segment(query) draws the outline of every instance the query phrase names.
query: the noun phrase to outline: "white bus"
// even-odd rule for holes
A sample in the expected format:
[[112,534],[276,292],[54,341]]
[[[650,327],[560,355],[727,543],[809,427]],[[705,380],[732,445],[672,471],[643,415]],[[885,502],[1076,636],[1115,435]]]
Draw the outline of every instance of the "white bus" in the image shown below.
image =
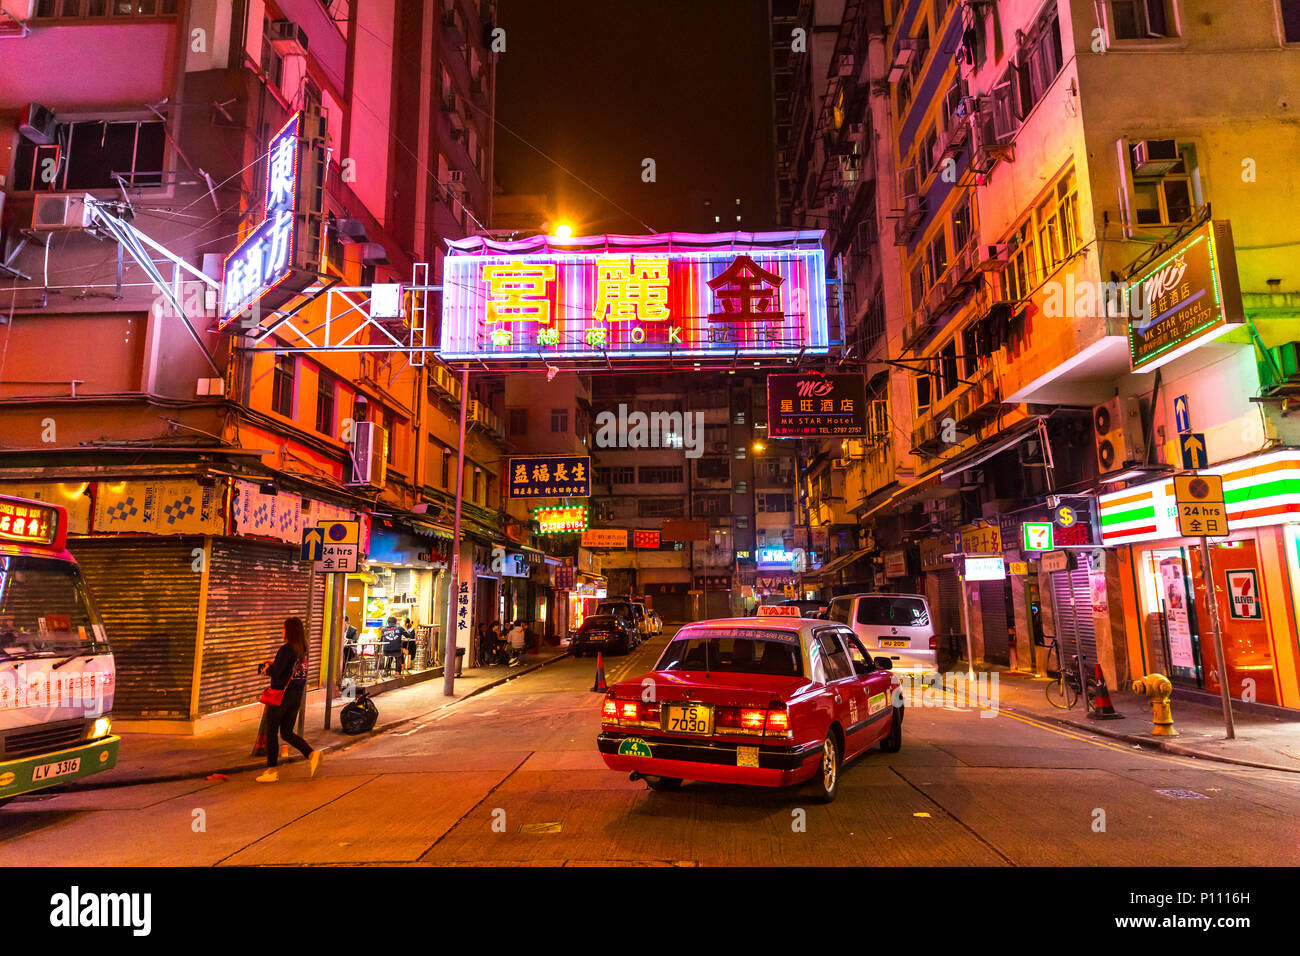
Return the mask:
[[0,495],[0,806],[20,795],[110,769],[116,764],[120,739],[112,735],[110,719],[115,679],[114,662],[108,639],[73,556],[66,550],[67,511],[57,505]]

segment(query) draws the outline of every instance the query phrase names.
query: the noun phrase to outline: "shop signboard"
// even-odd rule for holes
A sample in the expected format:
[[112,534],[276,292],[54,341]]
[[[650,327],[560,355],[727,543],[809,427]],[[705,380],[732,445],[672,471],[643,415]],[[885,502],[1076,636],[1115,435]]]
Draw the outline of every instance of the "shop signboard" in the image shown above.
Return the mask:
[[965,568],[963,577],[967,581],[980,581],[1003,580],[1006,576],[1006,570],[1003,557],[999,556],[965,556],[964,561]]
[[320,270],[321,199],[325,173],[325,124],[322,115],[298,112],[271,139],[263,172],[266,185],[263,219],[226,258],[224,265],[218,328],[224,327],[252,308],[271,309],[280,306],[317,280]]
[[903,550],[886,551],[883,556],[884,568],[884,575],[888,578],[896,578],[905,577],[907,573],[906,556]]
[[961,552],[965,554],[1000,554],[1003,550],[1000,528],[1000,523],[996,521],[990,521],[983,524],[974,524],[963,527],[960,531]]
[[606,528],[602,529],[588,529],[582,532],[581,546],[587,548],[606,548],[623,549],[627,547],[627,529],[620,529]]
[[0,487],[0,494],[29,499],[39,500],[63,507],[67,513],[66,529],[68,533],[85,535],[90,533],[93,514],[92,489],[94,483],[76,481],[39,483],[6,481]]
[[795,550],[790,550],[775,548],[759,548],[757,552],[756,562],[759,567],[780,567],[791,568],[796,560],[799,552]]
[[[221,504],[225,489],[221,485],[201,486],[194,480],[145,480],[141,481],[98,482],[95,493],[94,527],[97,532],[120,533],[130,532],[161,535],[225,534],[225,520]],[[263,496],[266,500],[263,515],[267,527],[285,529],[296,543],[303,525],[301,499],[296,496],[287,496],[290,500],[272,505],[275,496]],[[234,505],[238,512],[241,502],[237,499]],[[255,491],[257,485],[247,485]]]
[[1054,550],[1054,528],[1052,522],[1023,522],[1022,527],[1022,550],[1032,552],[1045,552]]
[[548,497],[588,497],[590,493],[590,456],[526,456],[508,458],[508,496],[512,498]]
[[1052,551],[1043,555],[1039,566],[1041,571],[1049,573],[1063,571],[1074,570],[1077,565],[1074,553],[1067,551]]
[[508,552],[502,547],[492,547],[491,570],[506,577],[525,578],[530,577],[531,569],[525,553]]
[[568,505],[562,506],[533,509],[533,518],[539,525],[538,534],[549,534],[582,532],[587,529],[588,508],[584,505]]
[[859,373],[841,373],[826,375],[811,372],[802,374],[771,374],[767,380],[768,406],[768,438],[832,437],[864,437],[866,430],[866,402],[865,377]]
[[1057,498],[1054,507],[1045,503],[1002,515],[1000,521],[1002,538],[1008,547],[1015,541],[1023,552],[1046,551],[1057,549],[1088,549],[1100,547],[1102,542],[1096,519],[1098,511],[1096,497],[1089,495],[1062,495]]
[[1150,372],[1181,355],[1245,322],[1230,223],[1226,221],[1209,221],[1200,226],[1131,281],[1124,294],[1124,315],[1140,317],[1131,319],[1128,332],[1131,366],[1134,372]]
[[475,237],[451,242],[444,264],[441,357],[447,360],[490,360],[524,362],[565,359],[605,362],[609,358],[769,356],[826,353],[828,346],[825,263],[821,231],[758,234],[615,236],[583,237],[560,241],[545,236],[506,242]]
[[656,529],[637,529],[632,532],[634,548],[647,549],[658,549],[660,546],[660,531]]
[[1225,572],[1229,599],[1229,614],[1232,619],[1258,621],[1263,619],[1262,605],[1260,600],[1257,571],[1253,569],[1230,569]]
[[661,538],[665,541],[702,541],[708,539],[708,521],[701,519],[665,519],[661,527]]

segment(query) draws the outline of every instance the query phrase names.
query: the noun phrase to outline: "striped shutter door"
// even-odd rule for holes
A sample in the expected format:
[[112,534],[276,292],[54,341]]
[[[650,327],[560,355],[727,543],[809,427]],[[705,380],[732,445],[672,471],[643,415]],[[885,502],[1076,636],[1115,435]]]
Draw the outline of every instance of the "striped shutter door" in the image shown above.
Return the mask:
[[[1080,654],[1086,659],[1089,669],[1097,663],[1096,643],[1089,572],[1086,567],[1072,571],[1052,572],[1052,586],[1054,598],[1054,616],[1062,661],[1069,663],[1071,655]],[[1077,612],[1077,635],[1075,629],[1076,614],[1072,612],[1070,600],[1072,591]]]
[[92,598],[103,620],[115,656],[116,680],[114,713],[125,716],[187,719],[189,715],[202,574],[193,569],[194,549],[203,547],[203,538],[123,537],[70,538],[68,546],[80,565]]
[[[257,673],[258,662],[273,657],[281,644],[283,621],[289,617],[301,617],[307,625],[309,641],[309,687],[319,685],[325,576],[313,574],[311,562],[300,561],[298,547],[242,539],[222,538],[214,540],[211,558],[198,713],[206,714],[255,702],[267,684],[266,677]],[[316,590],[309,615],[309,586]]]
[[1009,641],[1004,581],[999,580],[979,582],[979,598],[984,647],[984,660],[1009,666]]

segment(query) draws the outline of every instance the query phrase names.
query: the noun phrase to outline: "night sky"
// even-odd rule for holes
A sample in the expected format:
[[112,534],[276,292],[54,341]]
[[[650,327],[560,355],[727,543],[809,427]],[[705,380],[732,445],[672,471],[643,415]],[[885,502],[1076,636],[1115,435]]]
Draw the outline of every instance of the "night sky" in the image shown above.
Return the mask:
[[[772,112],[765,0],[500,0],[498,22],[506,31],[507,47],[498,64],[497,120],[600,190],[633,215],[624,214],[498,126],[496,145],[497,183],[510,193],[545,193],[556,199],[560,217],[573,223],[580,234],[645,232],[637,217],[659,232],[692,228],[692,190],[702,190],[732,208],[717,230],[734,230],[734,199],[741,198],[742,231],[773,228]],[[642,159],[655,159],[657,182],[642,183]]]

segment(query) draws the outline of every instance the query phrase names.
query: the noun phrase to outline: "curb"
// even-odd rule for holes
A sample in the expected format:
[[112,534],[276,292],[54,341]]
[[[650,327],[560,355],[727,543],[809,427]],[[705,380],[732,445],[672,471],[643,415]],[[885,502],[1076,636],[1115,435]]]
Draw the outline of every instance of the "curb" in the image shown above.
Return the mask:
[[[322,753],[338,752],[421,719],[431,714],[459,704],[489,690],[570,656],[568,650],[554,657],[533,664],[514,673],[504,675],[478,687],[462,696],[417,714],[399,719],[377,726],[366,733],[317,748]],[[42,792],[51,794],[81,792],[187,780],[204,779],[213,774],[231,775],[265,767],[264,758],[251,758],[243,763],[221,768],[206,768],[200,771],[164,774],[111,781],[96,781],[90,777],[86,783],[48,789]]]
[[1300,773],[1300,768],[1288,767],[1240,758],[1202,752],[1189,747],[1148,736],[1109,730],[1092,723],[1083,723],[1055,716],[1020,710],[1002,705],[1001,709],[1080,730],[1086,730],[1096,735],[1127,742],[1185,757],[1273,771],[1291,773]]

